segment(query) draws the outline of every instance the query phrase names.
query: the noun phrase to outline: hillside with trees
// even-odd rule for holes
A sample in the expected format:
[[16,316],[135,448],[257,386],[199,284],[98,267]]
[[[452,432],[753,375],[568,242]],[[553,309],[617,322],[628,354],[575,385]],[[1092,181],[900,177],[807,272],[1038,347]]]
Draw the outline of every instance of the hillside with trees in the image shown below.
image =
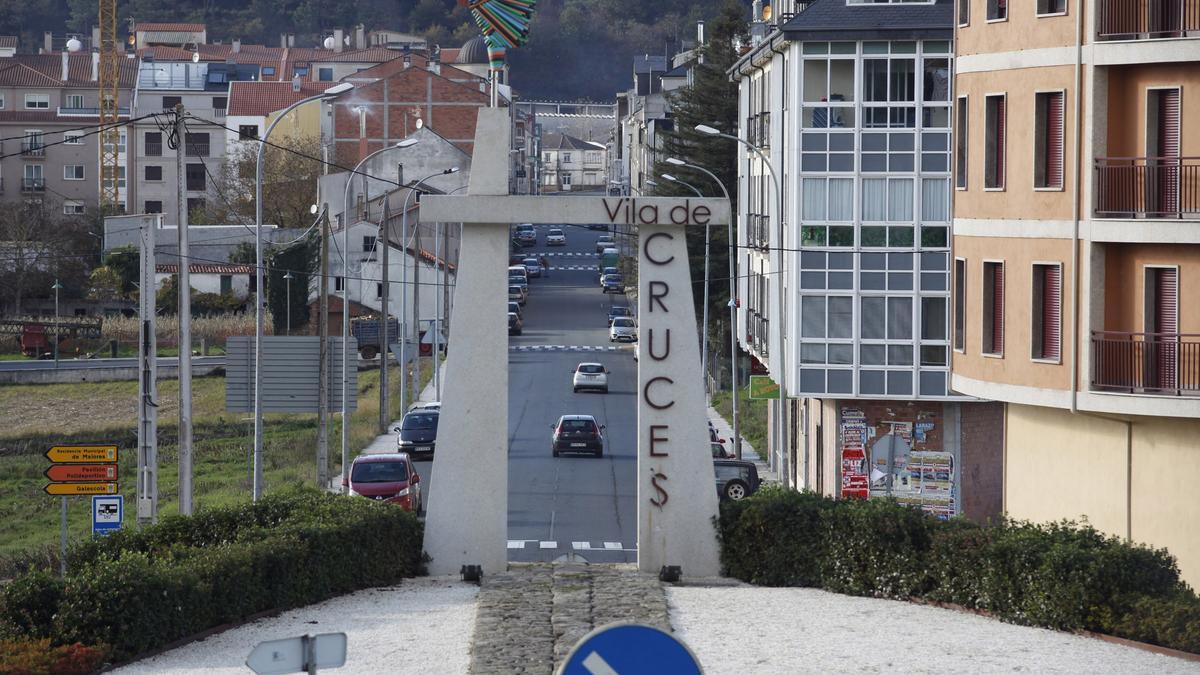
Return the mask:
[[[658,54],[678,52],[680,41],[694,39],[696,20],[717,15],[718,0],[539,0],[528,46],[510,53],[513,84],[528,98],[611,100],[614,92],[630,87],[632,56],[644,53]],[[315,45],[336,27],[350,28],[361,22],[369,29],[392,29],[423,35],[433,44],[456,48],[479,32],[465,9],[452,0],[193,0],[126,0],[119,2],[118,13],[122,33],[128,29],[128,20],[206,23],[211,41],[239,38],[244,42],[278,45],[280,33],[295,33],[298,45]],[[97,0],[0,0],[0,34],[19,36],[24,50],[34,50],[41,45],[42,31],[89,33],[97,18]]]

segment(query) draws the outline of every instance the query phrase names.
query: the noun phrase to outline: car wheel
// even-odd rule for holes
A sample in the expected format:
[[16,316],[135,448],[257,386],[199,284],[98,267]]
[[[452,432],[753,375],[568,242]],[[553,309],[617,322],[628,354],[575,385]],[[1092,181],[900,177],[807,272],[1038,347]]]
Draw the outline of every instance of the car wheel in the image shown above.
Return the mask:
[[748,485],[740,479],[732,479],[725,484],[723,491],[725,497],[733,501],[739,501],[746,498],[749,492]]
[[573,387],[573,393],[577,393],[579,392],[579,388],[577,387]]
[[594,453],[594,457],[598,458],[602,458],[603,454],[603,450],[596,450]]
[[601,390],[602,393],[607,394],[609,390],[608,389],[607,387],[606,387]]
[[552,450],[552,456],[556,458],[559,457],[559,451],[555,448],[553,449]]

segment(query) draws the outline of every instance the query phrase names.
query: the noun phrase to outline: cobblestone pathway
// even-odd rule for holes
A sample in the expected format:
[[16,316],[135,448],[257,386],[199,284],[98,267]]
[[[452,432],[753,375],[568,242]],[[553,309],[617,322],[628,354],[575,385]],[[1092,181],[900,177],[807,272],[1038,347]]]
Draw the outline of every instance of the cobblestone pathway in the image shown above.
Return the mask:
[[470,672],[475,674],[512,673],[548,674],[564,660],[572,647],[593,628],[615,622],[639,622],[671,630],[664,590],[655,576],[639,574],[633,564],[599,565],[561,563],[557,564],[511,564],[507,573],[484,577],[478,599],[475,635],[471,650]]

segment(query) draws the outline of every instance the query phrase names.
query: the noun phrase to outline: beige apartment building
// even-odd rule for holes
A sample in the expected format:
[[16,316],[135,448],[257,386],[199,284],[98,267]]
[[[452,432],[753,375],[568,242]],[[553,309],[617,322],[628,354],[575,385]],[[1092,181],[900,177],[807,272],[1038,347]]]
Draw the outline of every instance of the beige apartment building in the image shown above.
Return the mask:
[[954,142],[952,388],[960,393],[1005,402],[1003,509],[1013,517],[1038,521],[1081,518],[1107,533],[1172,551],[1190,585],[1200,586],[1200,297],[1200,0],[957,0]]

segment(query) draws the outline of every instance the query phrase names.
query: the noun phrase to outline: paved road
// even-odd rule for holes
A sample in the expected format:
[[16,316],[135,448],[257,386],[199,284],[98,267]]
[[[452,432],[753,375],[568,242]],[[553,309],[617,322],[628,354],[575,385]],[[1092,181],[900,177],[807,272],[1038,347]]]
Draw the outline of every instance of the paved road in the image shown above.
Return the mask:
[[[61,370],[70,370],[137,367],[139,359],[132,357],[126,358],[68,359],[60,359],[57,366],[53,360],[34,360],[0,361],[0,371]],[[225,361],[225,356],[192,356],[193,367],[223,365]],[[176,365],[179,357],[159,357],[158,366]]]

